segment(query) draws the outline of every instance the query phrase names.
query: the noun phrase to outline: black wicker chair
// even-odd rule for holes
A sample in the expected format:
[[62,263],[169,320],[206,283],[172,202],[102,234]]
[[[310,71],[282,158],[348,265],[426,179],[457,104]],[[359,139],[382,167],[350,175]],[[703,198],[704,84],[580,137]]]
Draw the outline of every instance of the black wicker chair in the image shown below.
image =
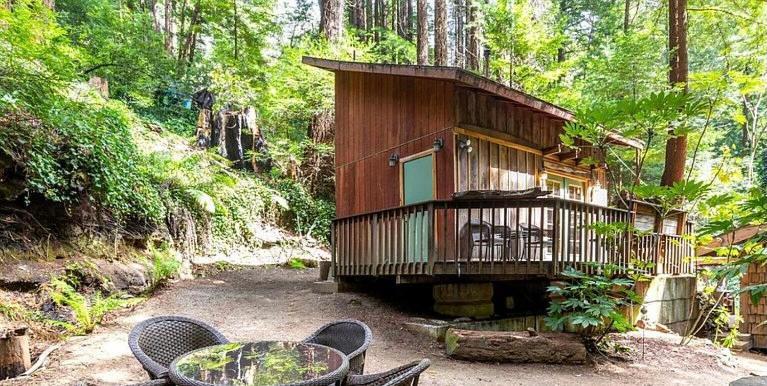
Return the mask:
[[420,361],[415,361],[403,366],[381,373],[365,375],[349,375],[346,380],[346,386],[417,386],[420,375],[430,366],[430,362],[427,358]]
[[342,352],[347,355],[349,362],[349,374],[363,374],[366,351],[372,340],[372,333],[368,326],[361,322],[356,320],[339,320],[324,325],[313,334],[302,341],[305,343],[314,343],[334,348]]
[[168,365],[179,356],[196,349],[213,345],[228,343],[227,339],[215,329],[202,322],[189,318],[177,316],[161,316],[148,319],[136,325],[129,335],[129,346],[134,355],[153,380],[167,380],[168,384],[172,384],[168,378]]

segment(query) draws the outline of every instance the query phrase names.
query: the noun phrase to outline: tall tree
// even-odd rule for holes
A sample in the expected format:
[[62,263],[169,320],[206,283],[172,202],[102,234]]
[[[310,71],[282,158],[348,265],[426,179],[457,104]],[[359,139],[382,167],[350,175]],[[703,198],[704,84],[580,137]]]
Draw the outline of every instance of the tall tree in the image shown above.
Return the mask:
[[[688,61],[687,38],[687,0],[669,0],[668,36],[669,64],[669,81],[672,87],[682,87],[686,93],[688,86]],[[687,138],[686,134],[678,135],[673,134],[666,142],[664,171],[661,180],[661,185],[670,186],[684,178],[684,173],[687,149]]]
[[398,15],[397,32],[399,36],[405,39],[409,39],[409,29],[408,10],[408,6],[409,0],[393,0],[398,2]]
[[466,66],[470,69],[475,71],[479,69],[479,51],[480,47],[479,40],[479,21],[477,15],[477,5],[474,0],[466,0],[466,23],[468,28],[466,30],[466,48],[465,52],[466,60]]
[[428,64],[428,24],[427,5],[426,0],[417,0],[417,19],[418,17],[417,26],[417,63],[420,65],[424,65]]
[[349,21],[351,26],[358,29],[362,30],[366,29],[366,25],[364,4],[364,0],[351,0],[349,15]]
[[455,43],[454,48],[454,65],[463,68],[464,66],[464,14],[464,6],[463,0],[455,0],[453,7],[454,29],[454,39]]
[[446,66],[448,63],[448,52],[447,37],[448,33],[447,26],[447,11],[446,0],[435,0],[434,37],[435,41],[434,46],[435,65],[440,66]]
[[173,53],[174,30],[173,32],[174,24],[175,0],[165,0],[164,7],[164,45],[165,51],[170,55],[174,54]]
[[341,37],[343,29],[344,0],[319,0],[320,10],[320,25],[319,29],[321,34],[330,41],[336,41]]

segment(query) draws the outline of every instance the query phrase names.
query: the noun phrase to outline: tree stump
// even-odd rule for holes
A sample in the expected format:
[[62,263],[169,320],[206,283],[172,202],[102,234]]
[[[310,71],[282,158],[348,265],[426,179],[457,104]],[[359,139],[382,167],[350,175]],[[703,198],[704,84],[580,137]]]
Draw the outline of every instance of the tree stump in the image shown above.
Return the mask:
[[31,366],[31,360],[29,348],[30,341],[27,327],[20,327],[13,329],[8,329],[0,332],[0,380],[13,378],[27,371]]
[[542,333],[534,335],[527,332],[481,331],[454,329],[450,328],[447,332],[445,342],[448,355],[458,359],[504,363],[542,363],[565,364],[584,364],[588,361],[587,351],[579,336],[565,333]]

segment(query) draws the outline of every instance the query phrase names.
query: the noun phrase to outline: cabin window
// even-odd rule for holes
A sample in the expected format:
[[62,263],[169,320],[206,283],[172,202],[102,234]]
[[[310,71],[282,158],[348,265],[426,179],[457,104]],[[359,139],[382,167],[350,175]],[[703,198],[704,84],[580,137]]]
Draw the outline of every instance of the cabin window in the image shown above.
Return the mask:
[[663,234],[671,235],[675,235],[677,234],[678,224],[678,219],[676,218],[666,218],[663,222]]
[[432,154],[410,160],[404,161],[402,166],[403,178],[403,184],[402,188],[403,196],[403,204],[407,205],[432,200],[434,197],[434,190],[433,155]]
[[552,191],[551,192],[550,196],[555,197],[560,197],[561,195],[561,181],[557,180],[547,179],[546,183],[547,189],[547,190]]
[[637,230],[647,232],[651,232],[654,230],[655,222],[655,216],[646,214],[637,214],[635,220],[634,226]]
[[554,175],[550,175],[546,181],[547,190],[551,191],[550,196],[563,198],[580,201],[584,201],[584,186],[583,182],[568,178]]
[[583,189],[583,183],[579,182],[570,181],[568,184],[567,193],[567,198],[573,200],[582,201],[584,200]]

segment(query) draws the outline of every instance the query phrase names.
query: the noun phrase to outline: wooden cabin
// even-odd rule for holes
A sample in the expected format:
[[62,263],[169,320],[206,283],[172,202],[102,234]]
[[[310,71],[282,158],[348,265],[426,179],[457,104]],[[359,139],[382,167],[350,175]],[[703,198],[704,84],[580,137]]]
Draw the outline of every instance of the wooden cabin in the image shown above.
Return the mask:
[[[584,266],[587,262],[612,263],[627,268],[637,248],[625,234],[609,238],[596,233],[590,225],[599,222],[629,222],[634,218],[629,210],[609,207],[605,169],[582,161],[589,157],[602,160],[602,155],[590,150],[572,151],[559,141],[565,123],[574,119],[570,111],[459,68],[357,63],[305,57],[303,63],[335,73],[335,158],[337,216],[332,229],[333,274],[339,279],[375,276],[395,278],[398,283],[449,282],[454,279],[483,281],[555,276],[567,266]],[[641,147],[642,142],[614,135],[609,139],[620,146]],[[691,264],[681,264],[670,273],[690,273]]]

